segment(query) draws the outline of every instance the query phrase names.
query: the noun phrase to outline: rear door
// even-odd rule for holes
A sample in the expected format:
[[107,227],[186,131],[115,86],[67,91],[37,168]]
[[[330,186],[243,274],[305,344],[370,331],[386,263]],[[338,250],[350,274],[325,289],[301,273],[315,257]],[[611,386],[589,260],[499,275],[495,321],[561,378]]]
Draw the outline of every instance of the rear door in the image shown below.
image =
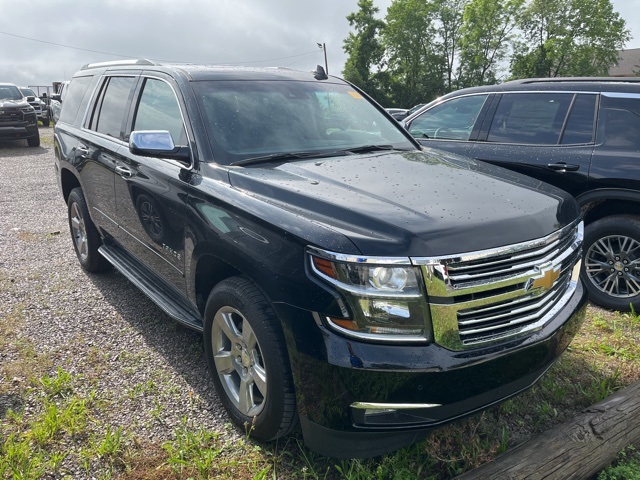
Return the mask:
[[598,95],[589,93],[541,92],[512,92],[501,94],[487,116],[477,140],[469,151],[469,155],[476,159],[502,166],[557,186],[576,196],[587,189],[590,164],[594,146],[596,108]]
[[76,155],[84,160],[80,170],[85,196],[90,202],[91,215],[95,223],[116,239],[121,238],[117,226],[114,189],[114,173],[119,153],[125,144],[123,140],[123,132],[131,98],[137,81],[136,74],[115,74],[102,77],[98,93],[84,124],[85,133],[81,136],[76,147]]

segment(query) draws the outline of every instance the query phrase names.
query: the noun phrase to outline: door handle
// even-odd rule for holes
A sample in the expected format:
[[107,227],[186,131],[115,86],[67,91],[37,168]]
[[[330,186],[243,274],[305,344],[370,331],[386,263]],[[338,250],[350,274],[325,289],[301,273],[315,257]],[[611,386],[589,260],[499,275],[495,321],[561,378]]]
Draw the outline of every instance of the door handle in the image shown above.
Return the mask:
[[553,170],[562,172],[571,171],[575,171],[579,170],[580,166],[578,165],[572,164],[568,164],[561,162],[560,163],[550,164],[547,165],[548,168]]
[[124,178],[131,178],[132,174],[131,170],[125,167],[119,165],[115,167],[115,172],[119,175]]

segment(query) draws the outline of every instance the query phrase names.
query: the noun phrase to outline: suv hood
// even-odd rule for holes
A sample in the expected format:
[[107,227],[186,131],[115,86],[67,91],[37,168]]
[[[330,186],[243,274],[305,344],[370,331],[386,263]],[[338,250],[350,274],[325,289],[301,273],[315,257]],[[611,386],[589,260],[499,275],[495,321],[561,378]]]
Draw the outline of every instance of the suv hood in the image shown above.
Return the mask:
[[22,107],[29,106],[28,102],[24,99],[18,100],[0,99],[0,108],[18,108]]
[[346,235],[365,256],[438,256],[468,252],[512,244],[543,237],[575,220],[580,213],[575,202],[568,194],[548,185],[504,169],[450,154],[427,150],[423,151],[379,153],[298,161],[276,165],[230,168],[229,175],[232,186]]

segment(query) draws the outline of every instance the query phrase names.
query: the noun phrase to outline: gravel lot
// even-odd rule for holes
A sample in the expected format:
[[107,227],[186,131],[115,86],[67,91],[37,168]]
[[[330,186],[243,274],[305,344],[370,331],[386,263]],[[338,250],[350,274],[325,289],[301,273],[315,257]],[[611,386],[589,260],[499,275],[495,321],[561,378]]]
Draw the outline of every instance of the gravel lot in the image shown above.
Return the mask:
[[[53,165],[52,128],[41,128],[42,147],[29,149],[24,142],[0,143],[0,322],[18,318],[16,325],[17,347],[0,349],[0,373],[10,372],[12,393],[0,395],[0,419],[8,408],[25,407],[26,414],[37,405],[31,393],[20,396],[34,380],[14,365],[32,345],[37,375],[54,375],[59,367],[74,375],[74,393],[94,391],[107,407],[100,409],[100,424],[122,427],[139,440],[159,444],[169,439],[174,429],[186,419],[188,424],[218,431],[227,431],[230,438],[238,434],[225,426],[228,420],[215,394],[204,360],[201,335],[176,324],[121,275],[115,271],[99,275],[86,274],[79,266],[70,240],[66,208],[58,188]],[[71,478],[91,478],[95,474],[68,463],[62,467]]]

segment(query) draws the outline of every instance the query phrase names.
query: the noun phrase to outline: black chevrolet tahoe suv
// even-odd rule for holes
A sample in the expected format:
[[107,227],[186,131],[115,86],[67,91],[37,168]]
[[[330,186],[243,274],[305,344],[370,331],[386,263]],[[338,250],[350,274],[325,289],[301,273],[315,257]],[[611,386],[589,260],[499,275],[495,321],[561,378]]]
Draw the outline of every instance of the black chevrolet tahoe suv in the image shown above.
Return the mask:
[[20,90],[16,85],[7,83],[0,83],[0,140],[11,140],[26,139],[30,147],[36,147],[40,145],[40,139],[35,109],[28,102]]
[[305,443],[316,452],[339,457],[367,457],[393,450],[423,437],[429,429],[488,407],[530,387],[566,348],[584,318],[586,294],[578,277],[583,230],[579,207],[569,194],[520,174],[453,155],[424,151],[399,124],[355,86],[325,74],[320,66],[314,74],[288,70],[155,64],[141,59],[125,64],[87,65],[72,78],[55,131],[55,166],[79,263],[91,273],[112,265],[179,323],[203,332],[206,358],[220,399],[236,425],[251,425],[251,436],[264,440],[282,437],[300,424]]
[[460,90],[436,100],[405,120],[406,127],[423,145],[461,154],[520,172],[566,190],[576,198],[584,213],[585,237],[582,276],[590,297],[595,303],[611,309],[628,311],[632,307],[640,311],[640,78],[549,78],[511,81],[500,85],[479,87]]

